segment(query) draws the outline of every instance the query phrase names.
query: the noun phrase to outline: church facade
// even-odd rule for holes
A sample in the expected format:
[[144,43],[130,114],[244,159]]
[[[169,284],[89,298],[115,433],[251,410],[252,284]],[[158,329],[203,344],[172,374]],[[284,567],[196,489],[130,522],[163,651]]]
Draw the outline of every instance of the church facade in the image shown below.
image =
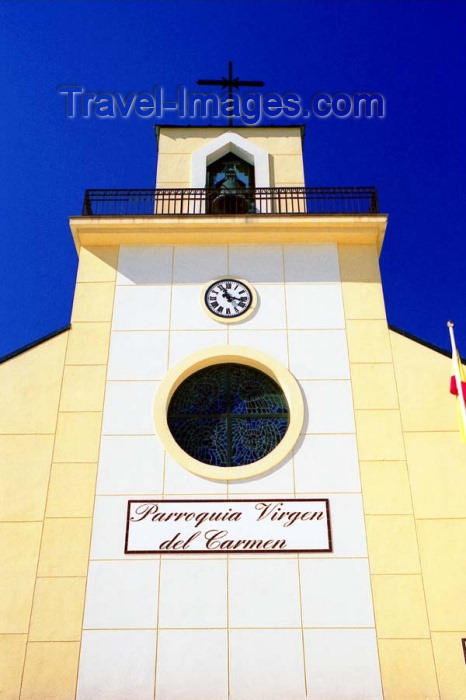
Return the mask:
[[387,327],[378,261],[388,217],[378,212],[376,194],[363,188],[335,192],[305,191],[300,127],[159,128],[156,190],[136,195],[134,191],[88,192],[82,216],[69,220],[80,260],[70,329],[3,364],[0,430],[4,459],[0,525],[3,565],[0,628],[0,697],[9,698],[254,700],[459,699],[466,697],[466,555],[466,455],[459,437],[455,403],[448,393],[450,359]]

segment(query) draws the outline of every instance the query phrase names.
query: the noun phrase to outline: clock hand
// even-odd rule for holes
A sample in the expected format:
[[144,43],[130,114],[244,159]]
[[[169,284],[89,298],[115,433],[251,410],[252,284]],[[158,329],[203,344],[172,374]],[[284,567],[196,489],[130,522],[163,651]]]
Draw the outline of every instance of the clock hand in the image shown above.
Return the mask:
[[236,297],[231,295],[231,293],[227,291],[226,287],[225,287],[220,284],[219,283],[219,287],[222,292],[222,296],[229,302],[231,303],[236,302],[240,302],[241,298]]
[[224,288],[220,283],[219,286],[219,287],[222,292],[222,296],[228,300],[229,301],[231,301],[231,298],[225,286]]

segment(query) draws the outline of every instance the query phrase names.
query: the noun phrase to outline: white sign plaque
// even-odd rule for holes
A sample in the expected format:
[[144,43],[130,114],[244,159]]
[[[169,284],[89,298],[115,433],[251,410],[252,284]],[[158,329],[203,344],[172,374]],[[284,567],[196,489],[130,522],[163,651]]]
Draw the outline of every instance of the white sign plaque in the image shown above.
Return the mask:
[[238,553],[247,552],[261,553],[332,552],[329,501],[325,499],[263,499],[262,500],[128,500],[125,548],[125,554]]

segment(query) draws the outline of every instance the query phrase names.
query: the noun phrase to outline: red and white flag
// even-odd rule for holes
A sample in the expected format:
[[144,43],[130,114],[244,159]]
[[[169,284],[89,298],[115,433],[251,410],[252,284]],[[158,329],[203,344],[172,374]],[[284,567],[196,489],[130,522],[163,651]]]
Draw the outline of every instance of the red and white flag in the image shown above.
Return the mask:
[[454,394],[457,398],[459,418],[460,422],[460,432],[462,441],[466,444],[466,376],[464,367],[461,362],[461,359],[457,350],[455,340],[453,328],[454,324],[449,320],[448,325],[452,349],[452,374],[450,382],[450,393]]

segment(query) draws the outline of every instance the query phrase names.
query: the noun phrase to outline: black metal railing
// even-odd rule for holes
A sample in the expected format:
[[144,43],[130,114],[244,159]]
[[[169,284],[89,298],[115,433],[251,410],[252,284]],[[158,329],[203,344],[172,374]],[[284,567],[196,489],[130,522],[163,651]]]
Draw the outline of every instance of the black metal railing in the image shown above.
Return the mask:
[[194,188],[138,189],[93,189],[85,191],[82,216],[160,216],[183,215],[371,215],[379,213],[377,190],[373,187],[326,187],[316,188],[294,187],[264,188],[224,190],[214,189]]

